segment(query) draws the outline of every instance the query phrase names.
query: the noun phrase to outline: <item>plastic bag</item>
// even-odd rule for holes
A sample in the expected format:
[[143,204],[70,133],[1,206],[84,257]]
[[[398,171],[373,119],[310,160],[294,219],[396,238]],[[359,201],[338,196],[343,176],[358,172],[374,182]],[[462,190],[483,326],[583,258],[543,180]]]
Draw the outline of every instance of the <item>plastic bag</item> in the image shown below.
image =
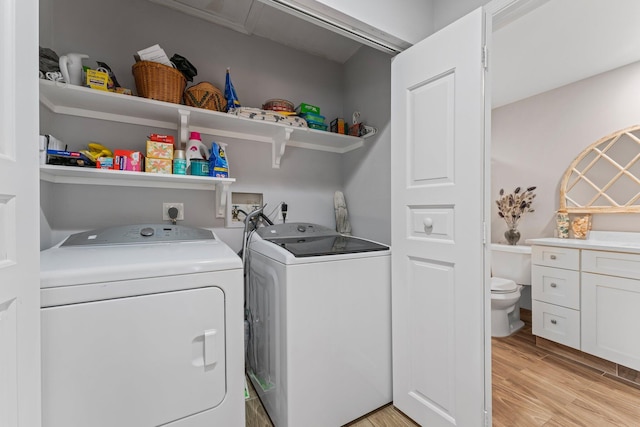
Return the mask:
[[187,81],[192,82],[194,77],[197,75],[197,69],[185,58],[178,54],[174,54],[169,60],[175,65],[176,69],[180,71],[185,77]]
[[42,73],[46,74],[48,72],[60,72],[59,63],[59,56],[52,49],[40,47],[39,50],[39,69]]

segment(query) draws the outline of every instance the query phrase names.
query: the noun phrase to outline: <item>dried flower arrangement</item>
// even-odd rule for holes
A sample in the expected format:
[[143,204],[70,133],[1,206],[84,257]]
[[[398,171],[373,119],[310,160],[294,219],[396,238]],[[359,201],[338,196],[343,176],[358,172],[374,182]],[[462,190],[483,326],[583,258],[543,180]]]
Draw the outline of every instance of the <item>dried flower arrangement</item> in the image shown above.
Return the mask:
[[506,221],[508,228],[516,228],[522,216],[526,213],[535,211],[531,207],[533,200],[536,196],[533,192],[537,187],[533,186],[523,191],[518,187],[510,194],[506,194],[502,188],[499,193],[500,197],[496,202],[498,209],[498,215]]

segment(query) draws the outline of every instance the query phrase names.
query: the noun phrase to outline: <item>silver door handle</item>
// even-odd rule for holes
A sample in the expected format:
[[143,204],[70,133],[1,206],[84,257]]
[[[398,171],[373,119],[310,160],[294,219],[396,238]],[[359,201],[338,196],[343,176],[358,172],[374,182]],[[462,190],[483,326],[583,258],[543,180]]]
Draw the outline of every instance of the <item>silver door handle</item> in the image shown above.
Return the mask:
[[556,255],[551,255],[550,258],[552,260],[556,260]]
[[557,324],[557,321],[554,319],[553,320],[552,318],[551,323],[555,325]]
[[550,287],[555,288],[557,287],[557,284],[556,283],[552,283],[551,282]]

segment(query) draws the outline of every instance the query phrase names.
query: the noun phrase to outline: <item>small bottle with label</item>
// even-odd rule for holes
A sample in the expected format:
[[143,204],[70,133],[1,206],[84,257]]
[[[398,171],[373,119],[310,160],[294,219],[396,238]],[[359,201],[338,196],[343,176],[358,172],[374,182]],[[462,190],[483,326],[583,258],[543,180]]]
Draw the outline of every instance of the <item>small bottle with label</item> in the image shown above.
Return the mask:
[[569,216],[566,210],[561,209],[557,213],[556,219],[557,233],[557,238],[569,238],[569,231],[570,221]]
[[185,154],[185,150],[174,150],[173,167],[173,174],[186,175],[187,163]]

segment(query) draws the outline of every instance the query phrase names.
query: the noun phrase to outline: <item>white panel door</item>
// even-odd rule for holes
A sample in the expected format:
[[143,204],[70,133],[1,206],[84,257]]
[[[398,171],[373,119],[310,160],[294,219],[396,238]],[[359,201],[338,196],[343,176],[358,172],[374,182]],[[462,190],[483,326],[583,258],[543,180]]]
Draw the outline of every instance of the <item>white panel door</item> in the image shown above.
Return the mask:
[[0,56],[2,63],[0,70],[0,426],[17,426],[32,427],[40,425],[39,291],[39,189],[38,166],[38,0],[1,0],[0,5]]
[[482,64],[483,10],[478,9],[397,56],[392,63],[392,274],[394,405],[422,425],[431,427],[444,426],[480,426],[485,424],[485,398],[489,387],[485,381],[485,363],[489,352],[485,313],[489,308],[484,289],[485,261],[483,235],[485,182],[484,115],[485,108],[483,90],[485,69]]

